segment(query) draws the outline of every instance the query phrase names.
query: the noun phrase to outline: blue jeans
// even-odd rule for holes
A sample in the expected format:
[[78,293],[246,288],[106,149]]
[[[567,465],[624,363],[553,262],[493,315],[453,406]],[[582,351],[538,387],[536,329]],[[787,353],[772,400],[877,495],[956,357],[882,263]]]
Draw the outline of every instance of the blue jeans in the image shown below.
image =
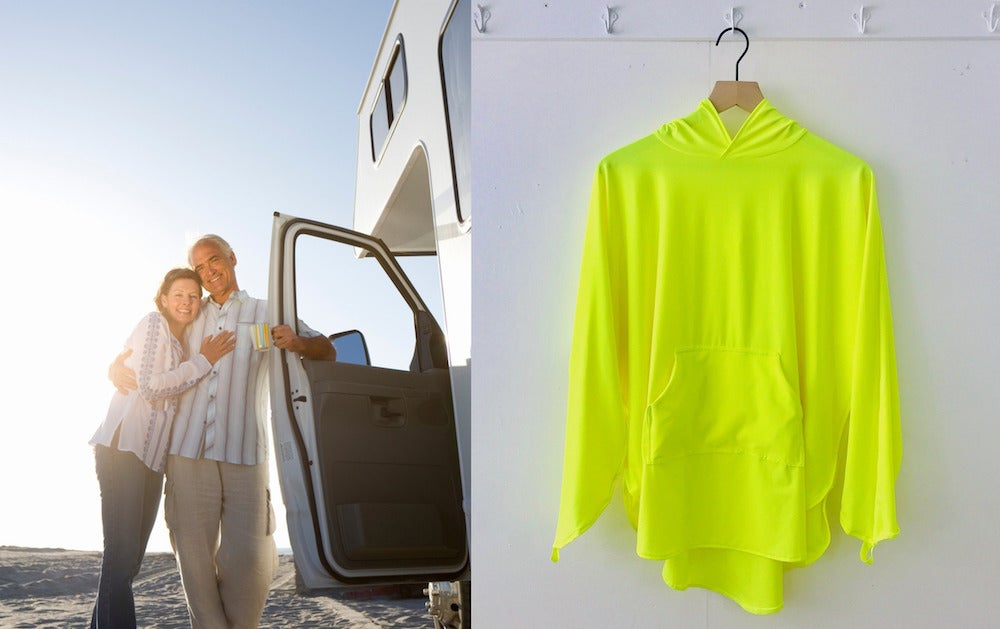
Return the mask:
[[97,475],[101,491],[104,549],[98,596],[92,613],[91,629],[135,629],[136,622],[132,583],[139,570],[159,506],[163,483],[163,474],[154,472],[132,453],[98,445],[95,449]]

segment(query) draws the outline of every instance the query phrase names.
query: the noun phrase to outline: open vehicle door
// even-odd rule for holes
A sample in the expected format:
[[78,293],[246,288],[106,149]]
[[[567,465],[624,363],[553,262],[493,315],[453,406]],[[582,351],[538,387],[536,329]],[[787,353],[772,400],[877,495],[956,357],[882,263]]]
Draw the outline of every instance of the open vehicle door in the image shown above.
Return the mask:
[[308,360],[275,347],[270,354],[270,391],[275,454],[296,566],[305,587],[313,589],[345,584],[457,580],[467,568],[468,550],[452,396],[444,334],[403,271],[380,240],[353,231],[275,213],[272,237],[268,319],[274,325],[286,322],[302,334],[302,325],[332,337],[339,354],[336,361]]

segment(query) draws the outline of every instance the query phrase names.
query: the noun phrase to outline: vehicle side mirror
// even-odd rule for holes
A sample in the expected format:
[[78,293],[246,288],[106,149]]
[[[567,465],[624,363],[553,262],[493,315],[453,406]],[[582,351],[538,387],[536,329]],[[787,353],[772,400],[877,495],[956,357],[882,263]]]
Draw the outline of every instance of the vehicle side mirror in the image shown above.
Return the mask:
[[368,349],[363,334],[357,330],[351,330],[330,335],[329,337],[336,351],[336,361],[338,362],[370,366],[371,364]]

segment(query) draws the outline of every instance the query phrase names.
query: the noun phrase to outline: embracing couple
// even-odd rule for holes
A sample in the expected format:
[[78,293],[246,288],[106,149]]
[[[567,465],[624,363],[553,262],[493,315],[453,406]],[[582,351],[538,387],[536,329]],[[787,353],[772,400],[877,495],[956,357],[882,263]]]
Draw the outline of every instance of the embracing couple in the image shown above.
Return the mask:
[[[266,366],[265,352],[255,351],[250,328],[266,322],[267,303],[239,289],[235,273],[236,257],[228,243],[217,235],[206,235],[192,245],[188,253],[189,269],[173,269],[166,274],[155,297],[156,310],[143,317],[127,340],[126,347],[109,372],[116,388],[106,419],[93,437],[102,505],[104,551],[98,595],[90,627],[99,629],[137,626],[131,583],[138,572],[157,513],[165,474],[165,517],[180,573],[193,629],[257,628],[278,560],[272,535],[275,525],[269,492],[266,435],[267,414],[257,386],[267,382],[260,370]],[[270,328],[274,346],[313,359],[335,359],[330,339],[298,322],[299,335],[287,324]]]

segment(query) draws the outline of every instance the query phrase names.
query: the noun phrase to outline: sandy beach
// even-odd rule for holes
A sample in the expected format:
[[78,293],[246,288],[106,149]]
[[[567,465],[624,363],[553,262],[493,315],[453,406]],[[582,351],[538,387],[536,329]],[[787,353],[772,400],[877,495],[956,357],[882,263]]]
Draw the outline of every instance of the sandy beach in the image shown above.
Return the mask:
[[[92,552],[0,546],[0,627],[17,629],[39,627],[88,627],[99,580],[101,553]],[[283,555],[260,626],[264,628],[428,628],[434,625],[426,612],[420,586],[344,589],[325,595],[303,595],[296,592],[294,568],[291,555]],[[172,555],[168,553],[148,553],[134,587],[139,626],[158,629],[182,629],[189,626],[179,575]]]

